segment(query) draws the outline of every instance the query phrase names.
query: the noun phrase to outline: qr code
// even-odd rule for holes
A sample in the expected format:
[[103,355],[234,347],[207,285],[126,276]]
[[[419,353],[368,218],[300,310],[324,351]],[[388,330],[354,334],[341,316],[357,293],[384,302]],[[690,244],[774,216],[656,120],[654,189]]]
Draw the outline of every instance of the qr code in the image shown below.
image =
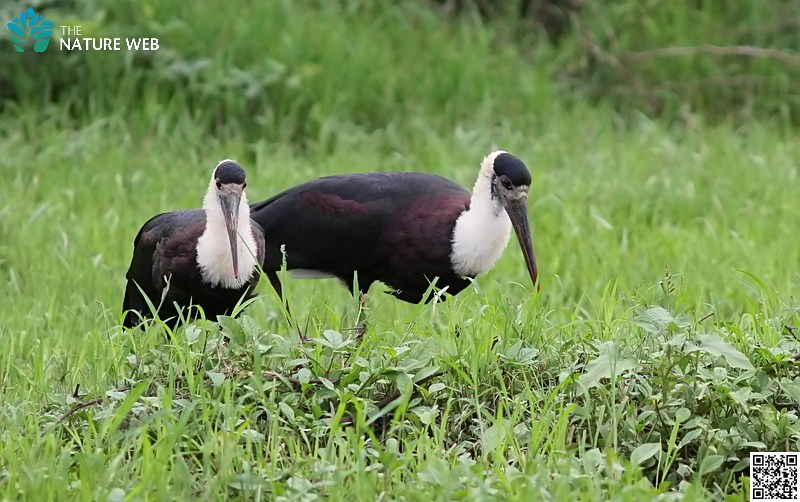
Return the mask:
[[751,501],[768,502],[796,501],[800,500],[800,477],[798,477],[798,453],[776,452],[755,453],[750,452],[750,495]]

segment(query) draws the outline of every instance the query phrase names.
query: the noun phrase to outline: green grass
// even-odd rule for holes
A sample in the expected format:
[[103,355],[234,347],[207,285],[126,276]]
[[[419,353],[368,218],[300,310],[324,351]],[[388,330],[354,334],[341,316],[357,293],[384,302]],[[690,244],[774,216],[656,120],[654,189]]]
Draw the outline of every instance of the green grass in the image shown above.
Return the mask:
[[[411,10],[305,10],[275,1],[221,41],[185,35],[164,42],[188,59],[204,57],[224,76],[231,64],[252,70],[261,55],[297,68],[306,63],[322,72],[310,84],[279,85],[281,109],[252,108],[269,119],[235,120],[249,109],[236,90],[197,98],[205,77],[166,99],[157,86],[122,85],[114,103],[77,101],[87,89],[68,89],[63,100],[49,106],[23,100],[0,115],[0,312],[0,498],[53,499],[353,499],[644,500],[659,495],[693,499],[745,498],[747,486],[741,477],[748,451],[799,450],[800,371],[789,359],[800,347],[786,326],[800,327],[800,236],[797,229],[800,144],[795,132],[761,121],[742,127],[705,125],[700,117],[679,129],[640,117],[624,124],[607,108],[563,103],[547,73],[509,45],[503,30],[462,19],[433,32],[443,19]],[[313,177],[351,171],[414,170],[438,173],[471,187],[482,156],[497,145],[516,154],[534,170],[529,209],[544,288],[534,295],[515,242],[492,271],[454,299],[432,306],[399,303],[376,287],[371,291],[364,338],[355,338],[357,301],[335,281],[286,281],[292,310],[313,340],[301,346],[266,282],[243,318],[222,321],[223,345],[217,324],[202,321],[168,339],[159,327],[123,332],[119,310],[133,239],[143,221],[159,211],[199,206],[212,167],[220,158],[235,157],[246,167],[251,202]],[[215,22],[194,2],[181,8],[184,24]],[[178,14],[162,3],[148,7],[151,19],[174,19]],[[159,79],[134,67],[124,78],[153,83]],[[435,33],[427,44],[410,27]],[[85,54],[87,73],[103,67]],[[78,402],[93,403],[61,420]],[[213,115],[229,108],[232,118]],[[165,23],[180,35],[182,25]]]

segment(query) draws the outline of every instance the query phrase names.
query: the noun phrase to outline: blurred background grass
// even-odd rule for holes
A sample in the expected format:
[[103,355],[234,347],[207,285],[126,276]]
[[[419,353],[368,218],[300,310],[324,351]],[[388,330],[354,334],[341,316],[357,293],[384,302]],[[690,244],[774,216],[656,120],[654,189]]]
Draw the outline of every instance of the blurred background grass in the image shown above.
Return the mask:
[[[770,0],[762,2],[693,1],[601,2],[573,0],[453,0],[396,2],[384,0],[202,2],[34,0],[33,4],[58,24],[82,25],[84,36],[152,36],[161,39],[160,51],[108,54],[57,51],[55,42],[47,53],[20,55],[8,49],[11,40],[3,36],[0,54],[0,95],[3,107],[50,103],[69,106],[69,115],[79,120],[98,114],[124,112],[127,120],[173,122],[188,116],[214,134],[244,134],[246,138],[303,145],[336,141],[335,131],[343,128],[370,131],[389,127],[414,128],[414,117],[424,117],[432,132],[450,132],[453,124],[493,124],[511,121],[518,127],[544,127],[536,115],[555,100],[568,106],[577,102],[610,107],[626,118],[642,114],[683,124],[701,119],[743,124],[753,119],[767,119],[783,126],[797,124],[800,68],[800,4],[795,0]],[[9,19],[27,4],[17,1],[5,2],[0,14]]]
[[[251,200],[258,200],[292,184],[327,173],[372,170],[438,170],[469,187],[478,160],[494,146],[519,153],[534,169],[534,231],[548,237],[539,246],[543,267],[559,275],[572,299],[618,275],[634,288],[666,263],[682,271],[696,268],[697,278],[721,288],[729,278],[715,275],[719,266],[748,269],[777,285],[793,281],[785,258],[797,255],[791,225],[797,176],[795,130],[797,118],[800,2],[781,0],[758,2],[689,1],[601,2],[570,0],[456,0],[395,2],[386,0],[192,2],[35,0],[32,4],[58,25],[81,25],[85,37],[158,37],[161,46],[157,52],[59,52],[56,39],[45,54],[14,52],[7,37],[0,38],[0,111],[7,155],[0,161],[9,171],[5,185],[30,196],[16,202],[47,213],[55,193],[77,200],[66,213],[78,230],[92,212],[104,207],[112,242],[127,241],[138,221],[154,212],[198,205],[197,189],[169,190],[217,159],[231,156],[251,167]],[[119,271],[127,260],[128,246],[111,247],[112,270]],[[4,2],[0,17],[8,19],[28,4]],[[20,230],[8,220],[1,228],[8,238],[20,238]],[[615,253],[569,253],[587,244]]]

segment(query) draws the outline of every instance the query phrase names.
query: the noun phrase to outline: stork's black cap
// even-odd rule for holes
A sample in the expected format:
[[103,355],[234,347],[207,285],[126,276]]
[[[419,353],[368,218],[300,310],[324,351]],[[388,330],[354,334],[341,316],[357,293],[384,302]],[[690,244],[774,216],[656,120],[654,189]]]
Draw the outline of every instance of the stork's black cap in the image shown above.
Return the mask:
[[494,172],[498,176],[505,176],[516,186],[529,186],[532,180],[531,175],[526,165],[518,158],[508,153],[503,152],[495,157],[493,165]]
[[237,184],[241,185],[245,183],[246,177],[244,169],[237,163],[231,160],[225,160],[220,162],[216,168],[214,174],[214,178],[223,184]]

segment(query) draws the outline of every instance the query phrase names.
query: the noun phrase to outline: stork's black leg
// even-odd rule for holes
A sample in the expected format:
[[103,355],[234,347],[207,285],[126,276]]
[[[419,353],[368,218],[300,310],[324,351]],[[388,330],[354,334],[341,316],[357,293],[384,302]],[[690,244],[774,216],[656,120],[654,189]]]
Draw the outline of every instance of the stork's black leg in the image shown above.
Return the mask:
[[[368,299],[367,293],[360,291],[359,294],[359,302],[358,311],[356,319],[356,325],[355,329],[358,337],[363,336],[366,331],[367,327],[367,307],[366,307]],[[363,314],[363,322],[361,319]]]

